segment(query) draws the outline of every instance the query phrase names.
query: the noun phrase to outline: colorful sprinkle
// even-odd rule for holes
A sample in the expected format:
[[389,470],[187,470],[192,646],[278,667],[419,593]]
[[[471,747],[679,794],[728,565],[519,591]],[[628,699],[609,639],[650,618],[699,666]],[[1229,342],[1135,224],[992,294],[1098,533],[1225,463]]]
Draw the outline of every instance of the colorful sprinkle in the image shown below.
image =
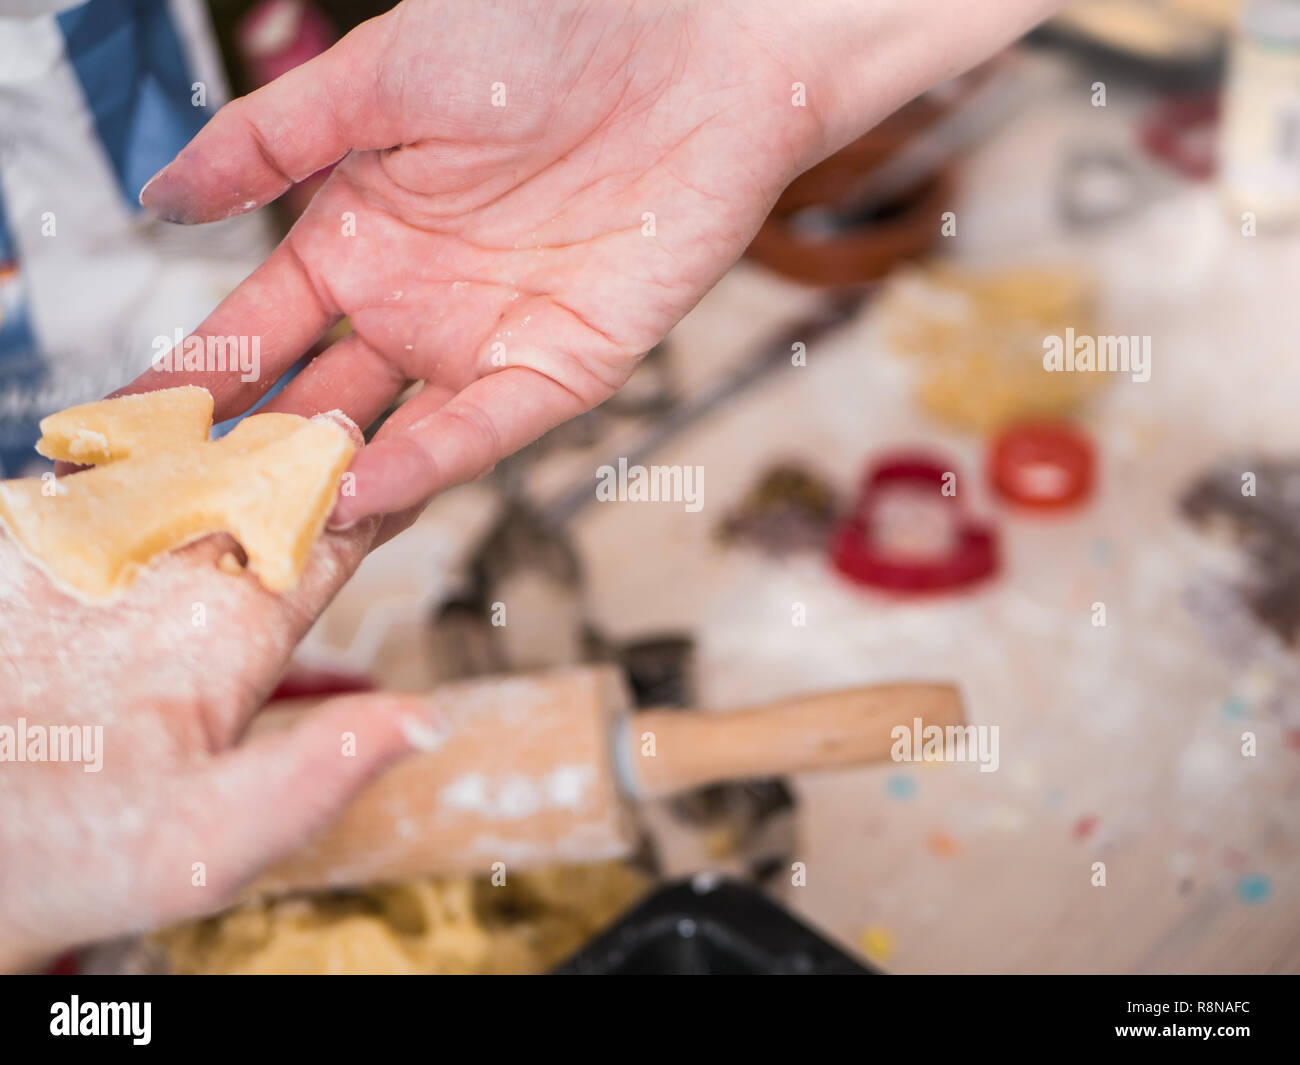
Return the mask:
[[1092,546],[1092,557],[1095,562],[1099,564],[1106,564],[1110,559],[1110,542],[1104,539],[1098,539],[1093,541]]
[[1084,840],[1093,835],[1099,823],[1099,819],[1094,816],[1085,816],[1077,820],[1072,827],[1071,832],[1074,839],[1079,840]]
[[1222,716],[1227,719],[1232,720],[1238,720],[1248,716],[1249,708],[1245,700],[1237,697],[1231,697],[1224,702],[1221,709]]
[[929,834],[926,841],[928,849],[937,856],[943,858],[950,858],[955,856],[959,849],[958,843],[949,835],[941,831],[936,831]]
[[910,800],[916,794],[917,786],[913,777],[905,772],[890,777],[887,782],[887,791],[890,797],[902,801]]
[[1064,790],[1059,787],[1051,787],[1044,793],[1044,804],[1050,809],[1059,809],[1063,806],[1064,800]]
[[1293,750],[1300,751],[1300,729],[1288,729],[1285,735],[1286,745]]
[[859,938],[859,945],[864,955],[871,961],[883,964],[893,956],[895,947],[893,935],[885,928],[881,926],[870,926],[862,932]]
[[1243,903],[1250,905],[1256,905],[1268,901],[1272,894],[1271,882],[1267,876],[1255,874],[1243,877],[1238,884],[1238,896]]

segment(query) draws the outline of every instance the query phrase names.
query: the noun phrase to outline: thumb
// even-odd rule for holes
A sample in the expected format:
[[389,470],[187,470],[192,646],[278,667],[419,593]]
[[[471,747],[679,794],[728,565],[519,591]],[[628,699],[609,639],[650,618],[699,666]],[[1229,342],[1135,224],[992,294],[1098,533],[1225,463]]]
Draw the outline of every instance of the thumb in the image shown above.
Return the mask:
[[363,23],[327,51],[288,72],[262,88],[221,108],[177,157],[150,180],[140,192],[140,202],[150,212],[169,221],[187,224],[215,221],[248,212],[282,195],[289,187],[342,158],[353,149],[389,148],[400,141],[388,108],[375,87],[382,81],[371,75],[386,53],[394,22],[386,15]]
[[192,912],[209,912],[227,903],[260,873],[327,828],[355,796],[386,767],[403,756],[439,743],[441,728],[427,697],[394,693],[370,693],[329,699],[293,726],[257,735],[201,771],[193,792],[216,798],[193,833],[207,868],[208,891],[215,889],[218,898],[202,900]]

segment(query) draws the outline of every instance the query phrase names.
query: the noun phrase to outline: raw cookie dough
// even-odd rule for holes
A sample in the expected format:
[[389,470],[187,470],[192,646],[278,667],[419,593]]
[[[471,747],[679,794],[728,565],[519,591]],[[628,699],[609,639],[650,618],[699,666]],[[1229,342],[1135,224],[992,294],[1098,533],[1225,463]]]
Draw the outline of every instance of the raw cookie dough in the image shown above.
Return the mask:
[[206,390],[192,385],[82,404],[53,414],[40,421],[42,436],[35,449],[47,458],[85,465],[102,465],[165,448],[188,448],[208,440],[213,414],[213,398]]
[[545,972],[580,947],[629,908],[650,888],[650,877],[630,865],[612,862],[594,865],[557,867],[510,875],[504,886],[494,886],[488,879],[450,878],[376,886],[367,890],[264,900],[207,919],[174,927],[152,937],[176,974],[532,974]]
[[1067,416],[1107,386],[1109,375],[1093,373],[1048,373],[1043,370],[1044,337],[1072,328],[1080,335],[1094,333],[1097,298],[1092,279],[1072,268],[1044,264],[1030,268],[974,272],[947,267],[900,272],[889,281],[879,303],[885,336],[892,349],[915,360],[918,370],[916,397],[921,408],[945,423],[964,430],[986,434],[1025,418]]
[[138,570],[156,556],[205,535],[225,531],[236,537],[248,557],[248,567],[272,592],[294,587],[333,503],[337,486],[356,448],[344,427],[327,416],[310,419],[274,412],[249,416],[220,440],[208,441],[214,403],[205,389],[188,386],[71,407],[42,421],[38,450],[46,456],[96,466],[64,478],[38,477],[0,482],[0,519],[26,552],[41,563],[60,587],[86,600],[106,600],[129,584]]

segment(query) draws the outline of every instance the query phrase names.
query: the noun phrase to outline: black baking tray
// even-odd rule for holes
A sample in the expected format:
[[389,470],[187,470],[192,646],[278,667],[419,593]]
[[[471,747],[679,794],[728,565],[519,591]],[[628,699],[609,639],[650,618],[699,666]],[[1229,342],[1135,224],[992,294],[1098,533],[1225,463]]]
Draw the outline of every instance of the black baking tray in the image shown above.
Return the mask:
[[840,950],[753,887],[735,880],[703,874],[662,887],[553,971],[560,975],[866,975],[876,973]]

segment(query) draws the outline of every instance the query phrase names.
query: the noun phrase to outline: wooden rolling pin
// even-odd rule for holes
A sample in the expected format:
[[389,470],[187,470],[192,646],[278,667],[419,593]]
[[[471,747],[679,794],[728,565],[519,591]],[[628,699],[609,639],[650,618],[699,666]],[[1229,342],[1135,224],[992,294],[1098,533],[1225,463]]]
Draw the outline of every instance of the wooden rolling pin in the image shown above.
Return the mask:
[[[327,831],[255,883],[254,891],[274,893],[456,872],[488,873],[496,861],[513,870],[546,864],[590,862],[626,856],[637,844],[632,804],[722,780],[861,765],[888,759],[895,725],[959,725],[964,717],[957,689],[945,684],[898,683],[819,694],[723,713],[651,709],[634,714],[619,670],[604,666],[461,682],[439,688],[429,696],[431,720],[438,720],[446,738],[437,749],[405,758],[368,787]],[[275,704],[258,717],[257,730],[290,727],[306,707]]]

